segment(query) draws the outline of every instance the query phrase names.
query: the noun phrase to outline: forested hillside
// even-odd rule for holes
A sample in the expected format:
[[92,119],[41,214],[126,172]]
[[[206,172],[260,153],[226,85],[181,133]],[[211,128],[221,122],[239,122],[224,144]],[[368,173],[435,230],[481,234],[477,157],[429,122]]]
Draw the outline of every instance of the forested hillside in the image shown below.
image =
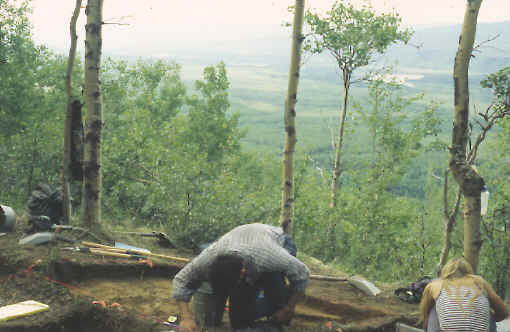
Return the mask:
[[[180,245],[190,247],[213,240],[234,226],[249,222],[277,223],[280,211],[281,187],[281,156],[284,140],[283,115],[290,43],[284,32],[282,37],[213,47],[168,51],[168,41],[153,49],[105,50],[101,78],[104,115],[103,158],[103,221],[113,226],[162,228]],[[333,62],[328,57],[305,55],[298,92],[294,236],[300,250],[352,273],[360,273],[380,281],[411,279],[432,272],[437,262],[443,242],[445,210],[453,210],[457,186],[451,177],[447,189],[448,207],[444,206],[445,171],[448,165],[453,103],[452,71],[459,27],[438,27],[416,31],[410,45],[392,48],[369,68],[375,70],[385,64],[396,64],[378,79],[354,84],[346,130],[344,164],[336,208],[329,206],[334,141],[342,96],[342,84]],[[58,187],[62,166],[66,99],[64,83],[67,53],[33,43],[26,8],[2,1],[0,5],[0,118],[0,201],[22,212],[32,191],[39,182]],[[510,122],[505,118],[491,129],[479,149],[476,167],[483,176],[490,194],[488,214],[483,217],[483,241],[480,270],[502,291],[508,285],[510,189]],[[481,47],[472,63],[471,92],[473,143],[480,130],[477,121],[485,122],[477,113],[484,111],[497,97],[490,88],[481,88],[480,81],[509,64],[510,23],[480,24],[478,37],[480,43],[498,33],[500,37]],[[81,53],[74,66],[73,92],[79,97],[83,88],[83,62]],[[462,217],[458,214],[451,250],[457,255],[462,252]],[[81,187],[73,186],[74,215],[80,215]],[[387,77],[406,77],[404,84],[388,82]],[[361,78],[369,70],[362,70],[356,79]]]

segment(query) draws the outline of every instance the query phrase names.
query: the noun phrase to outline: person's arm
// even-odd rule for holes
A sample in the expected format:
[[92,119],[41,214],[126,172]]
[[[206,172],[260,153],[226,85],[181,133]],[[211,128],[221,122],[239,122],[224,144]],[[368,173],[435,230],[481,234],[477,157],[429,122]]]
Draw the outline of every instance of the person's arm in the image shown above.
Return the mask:
[[494,312],[494,317],[497,322],[501,321],[508,317],[509,316],[509,312],[504,302],[503,301],[497,294],[489,283],[484,280],[485,287],[487,291],[487,294],[490,304],[491,307]]
[[180,325],[187,329],[187,332],[197,332],[197,326],[194,321],[189,305],[192,297],[196,290],[204,279],[205,264],[208,260],[208,257],[203,253],[195,258],[176,274],[172,282],[173,288],[173,293],[172,295],[178,306],[181,317],[181,321]]
[[433,281],[426,286],[422,295],[421,301],[420,304],[420,320],[423,324],[423,328],[426,332],[427,330],[428,316],[431,309],[434,306],[435,302],[434,298],[432,294],[432,287]]
[[180,325],[182,328],[186,329],[187,332],[194,332],[198,331],[198,327],[193,318],[191,311],[189,307],[189,302],[180,301],[176,301],[179,308],[181,316],[181,320]]

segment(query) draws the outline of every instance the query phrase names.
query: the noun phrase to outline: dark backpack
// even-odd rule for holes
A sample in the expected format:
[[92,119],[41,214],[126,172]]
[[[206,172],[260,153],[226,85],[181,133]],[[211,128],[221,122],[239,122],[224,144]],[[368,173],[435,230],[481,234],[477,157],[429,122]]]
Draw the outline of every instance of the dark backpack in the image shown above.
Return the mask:
[[30,232],[46,231],[54,224],[60,224],[63,216],[63,197],[60,189],[54,189],[46,184],[39,184],[32,192],[27,204],[28,222],[31,227]]
[[432,277],[424,276],[415,282],[411,283],[408,287],[403,288],[399,288],[394,291],[395,295],[402,300],[409,303],[420,303],[423,292],[428,283],[432,282]]

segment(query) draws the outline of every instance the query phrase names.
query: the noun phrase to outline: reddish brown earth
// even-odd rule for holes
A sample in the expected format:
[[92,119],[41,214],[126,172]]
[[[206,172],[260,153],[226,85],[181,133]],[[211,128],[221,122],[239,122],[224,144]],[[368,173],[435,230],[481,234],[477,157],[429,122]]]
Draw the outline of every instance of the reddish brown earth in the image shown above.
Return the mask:
[[[0,237],[0,307],[28,300],[34,300],[50,305],[49,311],[0,323],[0,331],[18,332],[27,331],[47,332],[66,331],[80,332],[99,331],[179,331],[178,327],[169,327],[162,324],[170,316],[179,316],[176,304],[171,297],[171,278],[183,265],[169,261],[152,260],[152,265],[131,260],[64,251],[58,249],[70,245],[65,243],[54,243],[31,247],[19,247],[18,240],[24,235],[19,231]],[[377,285],[383,292],[377,296],[369,296],[346,282],[312,280],[308,286],[306,299],[298,305],[295,318],[286,331],[376,331],[394,331],[396,322],[401,322],[410,325],[416,325],[419,306],[401,301],[393,295],[393,290],[400,285]],[[191,258],[191,252],[160,248],[150,239],[130,238],[121,240],[136,246],[150,248],[154,253]],[[311,258],[308,262],[304,259],[314,274],[329,274],[335,273]],[[228,315],[224,315],[224,321],[222,327],[205,329],[202,331],[231,331],[228,327]]]

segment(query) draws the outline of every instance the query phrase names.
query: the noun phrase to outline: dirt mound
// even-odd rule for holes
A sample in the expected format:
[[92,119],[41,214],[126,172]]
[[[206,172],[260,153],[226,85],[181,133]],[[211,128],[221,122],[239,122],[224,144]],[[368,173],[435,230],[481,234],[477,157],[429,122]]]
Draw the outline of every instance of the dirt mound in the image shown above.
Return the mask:
[[[0,323],[0,331],[36,331],[40,332],[67,331],[168,331],[173,327],[163,325],[169,316],[178,316],[178,307],[171,297],[171,279],[184,264],[161,260],[141,261],[65,251],[59,249],[70,245],[63,243],[54,243],[32,247],[20,247],[17,243],[22,233],[10,233],[0,238],[0,306],[11,304],[27,300],[34,300],[50,305],[49,311]],[[393,295],[394,287],[379,286],[384,291],[376,297],[367,295],[346,282],[312,280],[308,286],[306,299],[296,308],[296,316],[286,331],[336,331],[340,328],[344,331],[394,331],[396,321],[412,325],[416,324],[419,306],[403,302]],[[122,239],[136,246],[149,248],[154,252],[172,256],[191,257],[191,252],[159,248],[155,244],[132,238]],[[325,267],[311,262],[309,266],[313,273],[323,274]],[[223,326],[208,331],[228,331],[228,315],[224,315]]]

